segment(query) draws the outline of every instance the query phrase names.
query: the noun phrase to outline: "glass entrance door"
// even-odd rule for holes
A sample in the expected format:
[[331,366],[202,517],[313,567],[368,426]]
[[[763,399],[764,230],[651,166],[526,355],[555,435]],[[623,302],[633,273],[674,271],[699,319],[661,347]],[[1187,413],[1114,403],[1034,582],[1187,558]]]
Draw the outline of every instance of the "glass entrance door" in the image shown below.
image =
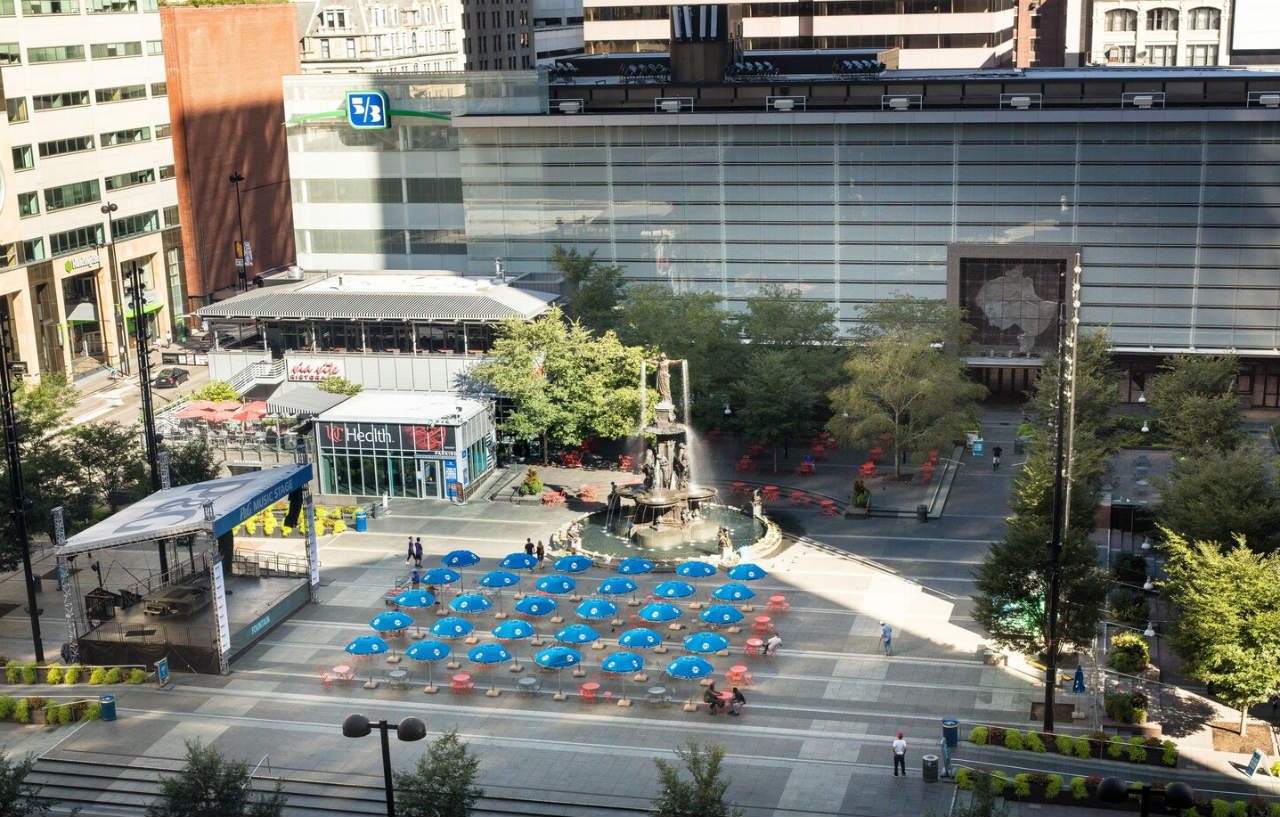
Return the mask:
[[439,461],[428,459],[416,459],[418,489],[417,494],[420,498],[432,498],[437,499],[441,497],[439,471],[440,465]]

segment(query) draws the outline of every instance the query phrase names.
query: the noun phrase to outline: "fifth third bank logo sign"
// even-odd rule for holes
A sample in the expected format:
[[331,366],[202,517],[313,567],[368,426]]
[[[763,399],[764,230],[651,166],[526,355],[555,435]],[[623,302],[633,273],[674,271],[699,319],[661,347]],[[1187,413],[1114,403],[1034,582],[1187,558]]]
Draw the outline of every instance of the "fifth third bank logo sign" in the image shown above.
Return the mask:
[[346,97],[346,110],[348,122],[353,129],[384,129],[389,127],[387,94],[379,90],[367,90],[365,91],[348,91]]

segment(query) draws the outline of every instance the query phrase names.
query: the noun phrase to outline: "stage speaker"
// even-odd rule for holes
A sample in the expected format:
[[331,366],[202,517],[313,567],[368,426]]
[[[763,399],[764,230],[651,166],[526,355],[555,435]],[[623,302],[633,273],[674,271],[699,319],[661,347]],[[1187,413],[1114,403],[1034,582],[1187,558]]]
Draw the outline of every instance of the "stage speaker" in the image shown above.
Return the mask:
[[303,489],[297,489],[289,494],[289,507],[285,518],[283,524],[291,528],[297,528],[302,508],[303,496]]

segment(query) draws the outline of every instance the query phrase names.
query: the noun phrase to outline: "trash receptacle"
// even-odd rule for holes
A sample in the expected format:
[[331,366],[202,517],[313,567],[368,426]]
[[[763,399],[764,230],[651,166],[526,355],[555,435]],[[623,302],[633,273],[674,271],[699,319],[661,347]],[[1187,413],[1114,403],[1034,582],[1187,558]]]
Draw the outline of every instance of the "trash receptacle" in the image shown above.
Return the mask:
[[40,576],[32,576],[31,582],[34,593],[38,595],[42,593],[42,581]]
[[115,721],[117,716],[115,696],[109,695],[101,695],[99,700],[100,706],[101,721]]
[[374,503],[371,507],[371,511],[373,518],[380,518],[382,515],[382,509],[380,503]]
[[942,731],[943,737],[949,747],[955,749],[958,745],[958,720],[950,718],[945,718],[941,720],[942,726]]
[[927,754],[922,756],[922,775],[924,782],[937,782],[939,778],[939,759],[937,755]]
[[359,532],[363,532],[367,531],[367,516],[364,510],[357,510],[354,514],[355,531]]
[[919,522],[928,522],[928,507],[923,504],[918,504],[916,507],[916,517]]

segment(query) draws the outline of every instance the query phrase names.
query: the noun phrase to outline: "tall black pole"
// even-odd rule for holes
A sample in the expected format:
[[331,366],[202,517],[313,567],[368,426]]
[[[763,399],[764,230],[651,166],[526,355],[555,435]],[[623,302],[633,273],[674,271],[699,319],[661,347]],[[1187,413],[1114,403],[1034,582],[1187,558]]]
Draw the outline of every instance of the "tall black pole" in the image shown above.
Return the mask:
[[36,661],[41,663],[45,660],[41,636],[30,550],[30,544],[26,521],[26,501],[22,477],[18,435],[14,411],[9,354],[7,343],[12,336],[7,307],[2,317],[4,337],[0,337],[0,403],[2,407],[6,453],[11,493],[12,508],[11,513],[15,535],[21,554],[26,584],[26,595]]
[[385,719],[379,721],[377,725],[380,733],[384,780],[387,817],[395,817],[393,777],[389,749],[389,724]]
[[1065,266],[1059,276],[1058,374],[1055,429],[1055,444],[1052,529],[1050,548],[1049,586],[1045,604],[1047,623],[1047,645],[1043,731],[1049,733],[1054,732],[1054,713],[1058,651],[1058,614],[1062,549],[1066,514],[1064,503],[1064,470],[1065,417],[1067,377],[1067,299],[1068,291]]
[[248,254],[244,244],[244,239],[242,215],[240,185],[246,178],[237,170],[229,176],[229,180],[235,187],[237,222],[241,265],[237,272],[237,281],[238,291],[247,291]]
[[113,215],[119,208],[114,202],[106,202],[99,209],[106,217],[106,234],[112,296],[116,301],[117,329],[117,342],[120,346],[118,357],[118,363],[122,374],[129,374],[127,329],[124,316],[126,300],[125,296],[123,278],[118,266],[114,243]]
[[[134,331],[137,348],[137,363],[143,421],[143,429],[149,468],[152,494],[160,491],[162,486],[152,400],[150,368],[144,308],[144,297],[138,265],[132,264],[130,274],[130,280],[134,317]],[[167,540],[159,540],[157,546],[162,580],[167,579],[168,573]]]

